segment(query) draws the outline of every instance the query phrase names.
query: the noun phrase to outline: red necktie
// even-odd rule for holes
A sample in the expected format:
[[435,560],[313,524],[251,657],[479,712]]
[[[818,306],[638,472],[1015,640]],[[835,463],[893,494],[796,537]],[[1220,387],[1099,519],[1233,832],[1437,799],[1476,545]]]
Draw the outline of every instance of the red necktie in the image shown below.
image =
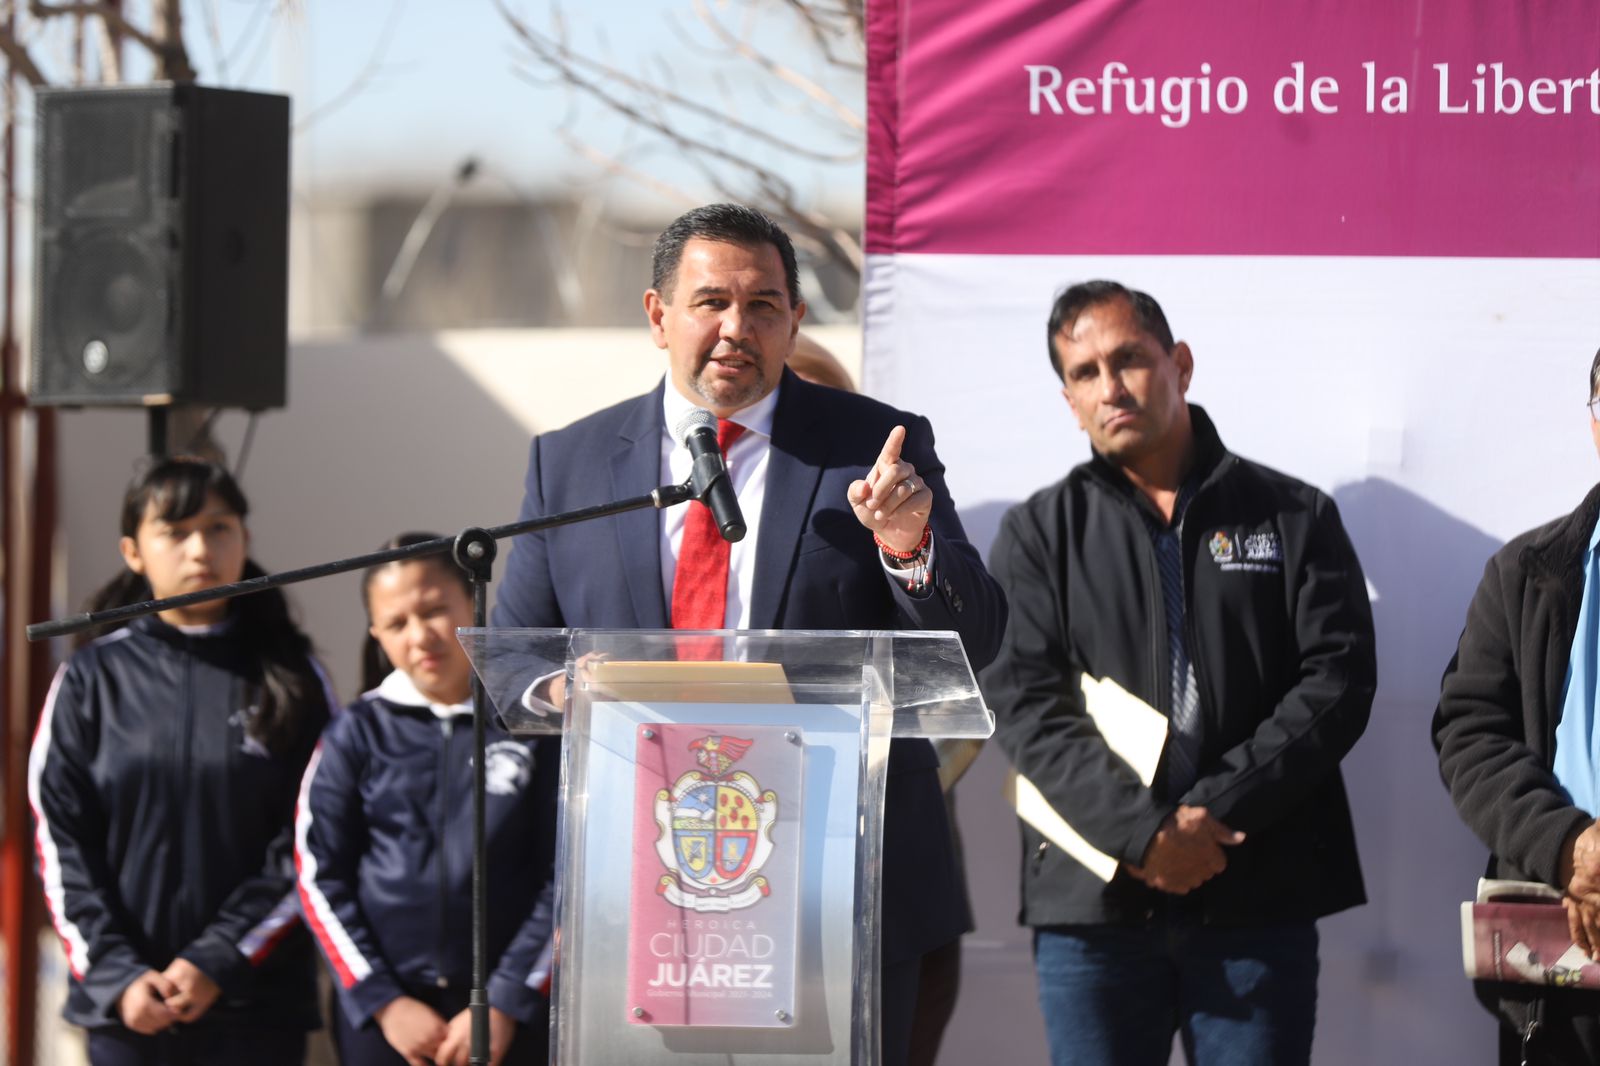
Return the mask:
[[[677,629],[722,629],[725,623],[727,586],[729,577],[730,545],[722,536],[708,507],[700,501],[690,501],[677,558],[671,609],[671,627]],[[718,419],[718,444],[725,457],[730,446],[745,430],[744,426],[722,419]],[[721,640],[711,639],[705,648],[680,646],[680,659],[720,659]]]

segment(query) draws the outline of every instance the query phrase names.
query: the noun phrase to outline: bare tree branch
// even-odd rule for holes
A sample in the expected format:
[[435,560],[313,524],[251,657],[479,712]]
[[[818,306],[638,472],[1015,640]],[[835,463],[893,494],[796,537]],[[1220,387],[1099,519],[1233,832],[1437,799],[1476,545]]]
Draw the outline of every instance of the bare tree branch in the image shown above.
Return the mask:
[[183,38],[183,17],[182,0],[152,0],[153,36],[163,44],[157,52],[160,76],[173,82],[190,83],[196,81],[196,73],[189,59]]
[[570,149],[599,167],[607,176],[621,177],[654,191],[666,198],[693,207],[699,200],[686,190],[651,176],[584,142],[566,130],[558,130],[557,135]]
[[823,87],[792,68],[773,59],[751,45],[748,40],[737,37],[717,20],[703,0],[694,0],[695,9],[702,22],[734,53],[750,61],[769,74],[796,89],[831,112],[840,121],[852,130],[865,131],[864,120]]
[[[758,204],[788,226],[798,248],[816,261],[825,261],[859,277],[865,260],[858,238],[821,212],[807,206],[784,172],[797,162],[832,164],[859,162],[864,150],[864,119],[829,88],[763,48],[756,4],[741,5],[742,19],[731,18],[704,0],[686,2],[702,28],[691,36],[674,18],[670,27],[712,77],[713,95],[703,103],[680,86],[680,67],[668,67],[660,54],[628,65],[573,48],[559,7],[552,10],[550,29],[543,31],[509,10],[508,0],[494,0],[540,77],[519,68],[516,73],[530,81],[563,85],[570,100],[595,104],[699,172],[706,190],[718,196]],[[864,44],[864,0],[771,0],[768,4],[799,23],[800,39],[833,70],[859,75]],[[581,135],[564,128],[559,132],[570,148],[609,177],[623,178],[676,202],[700,203],[701,197],[644,171],[617,154],[596,147]],[[765,113],[785,109],[805,116],[815,130],[825,131],[853,146],[848,154],[822,149],[739,116],[740,107],[754,103]],[[735,74],[738,88],[721,76]]]
[[111,25],[102,20],[95,23],[98,29],[96,36],[100,61],[100,78],[102,82],[114,84],[121,82],[123,77],[122,52],[122,35]]
[[636,93],[654,107],[671,107],[724,126],[729,134],[761,141],[783,153],[821,163],[848,163],[860,158],[860,149],[844,154],[822,152],[787,140],[759,127],[728,118],[724,113],[655,84],[641,80],[618,68],[575,52],[563,42],[536,31],[507,10],[501,0],[496,0],[508,22],[538,60],[554,70],[566,82],[620,114],[666,133],[667,117],[664,112],[646,113],[643,105],[623,100],[608,88],[612,86]]
[[0,54],[4,55],[14,72],[35,88],[46,87],[49,83],[36,65],[26,47],[9,32],[0,28]]
[[225,85],[229,82],[227,59],[221,35],[220,26],[214,0],[201,0],[202,11],[204,15],[209,41],[218,66],[218,80]]
[[863,72],[865,68],[862,62],[841,57],[833,52],[839,37],[852,36],[856,42],[864,41],[864,21],[851,19],[845,8],[828,9],[810,0],[783,0],[784,5],[804,24],[823,57],[830,65],[852,72]]
[[803,207],[794,196],[792,188],[786,183],[770,187],[762,183],[763,196],[775,213],[788,222],[797,242],[814,244],[816,258],[828,260],[849,269],[858,276],[864,271],[864,255],[858,240],[846,229],[839,226],[817,211]]
[[250,50],[244,53],[245,61],[236,76],[241,83],[247,83],[253,80],[262,63],[270,52],[278,29],[285,24],[291,24],[298,19],[303,24],[305,17],[303,8],[298,5],[297,0],[276,0],[270,8],[258,7],[257,10],[268,10],[270,16],[265,32],[259,33],[249,42]]
[[[742,159],[728,156],[718,147],[676,131],[667,131],[665,135],[701,172],[708,184],[727,199],[742,200],[749,197],[751,190],[737,187],[727,179],[727,171],[711,167],[707,157],[733,163],[752,180],[758,197],[782,220],[791,223],[797,243],[810,248],[818,257],[830,260],[859,274],[864,266],[864,257],[859,244],[847,230],[832,223],[823,216],[801,206],[791,185],[777,172]],[[636,181],[673,199],[692,205],[699,199],[676,187],[647,176],[562,131],[563,138],[582,154],[604,166],[609,173]]]
[[42,21],[55,17],[74,16],[98,18],[109,30],[133,39],[153,55],[169,65],[169,69],[188,69],[192,79],[192,70],[181,37],[164,41],[131,23],[121,10],[109,3],[97,2],[65,2],[53,4],[40,0],[29,0],[29,14]]
[[[859,244],[847,230],[834,224],[824,216],[801,205],[791,184],[776,171],[750,164],[742,168],[754,184],[754,190],[738,187],[728,179],[726,172],[711,167],[703,154],[690,152],[685,155],[701,172],[708,184],[722,197],[732,200],[758,199],[772,215],[790,224],[791,235],[798,246],[807,248],[817,257],[827,259],[859,276],[864,268],[864,256]],[[682,143],[693,144],[692,139],[684,138]]]
[[856,40],[864,42],[866,34],[865,17],[867,0],[842,0],[842,5],[847,19],[852,28]]
[[364,66],[346,87],[324,103],[318,105],[293,125],[296,133],[303,132],[314,123],[337,110],[359,95],[383,71],[385,58],[404,6],[403,0],[395,0],[390,9],[377,41]]
[[[719,161],[747,174],[764,186],[784,190],[782,199],[790,199],[787,183],[775,172],[744,156],[731,151],[706,139],[691,135],[634,105],[611,96],[601,86],[570,73],[569,82],[636,125],[649,130],[678,147],[685,157],[705,170],[709,160]],[[714,173],[706,169],[708,176]]]
[[81,18],[73,19],[70,50],[72,71],[72,85],[84,85],[86,80],[86,38],[87,20]]
[[276,4],[257,3],[253,8],[248,22],[238,33],[221,62],[223,66],[229,66],[245,57],[247,47],[252,43],[263,24],[263,17],[276,9]]

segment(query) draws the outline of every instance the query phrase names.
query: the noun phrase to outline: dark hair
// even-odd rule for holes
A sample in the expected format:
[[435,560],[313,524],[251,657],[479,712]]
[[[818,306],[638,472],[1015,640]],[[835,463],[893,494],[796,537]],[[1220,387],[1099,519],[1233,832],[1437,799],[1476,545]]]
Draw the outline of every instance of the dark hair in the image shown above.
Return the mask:
[[663,230],[654,246],[652,265],[652,287],[660,293],[664,301],[670,303],[683,250],[689,240],[699,239],[728,243],[750,248],[771,244],[777,251],[783,264],[790,305],[799,305],[801,298],[797,261],[790,237],[777,223],[759,210],[733,203],[719,203],[696,208],[679,217]]
[[[291,618],[288,602],[280,589],[270,589],[233,599],[229,606],[236,634],[244,646],[254,651],[260,671],[260,691],[252,700],[259,708],[246,727],[250,736],[278,755],[292,749],[308,729],[319,732],[331,711],[324,685],[311,662],[312,643]],[[135,537],[146,515],[153,511],[162,521],[177,522],[197,514],[213,494],[242,520],[248,515],[248,504],[236,481],[223,467],[200,458],[182,456],[157,459],[130,483],[123,501],[120,525],[122,536]],[[91,612],[152,599],[152,590],[146,577],[126,569],[91,596],[86,608]],[[247,579],[266,575],[259,565],[247,557],[241,577]],[[118,625],[80,636],[82,643]]]
[[[363,572],[361,582],[362,601],[369,621],[369,630],[364,637],[361,654],[361,690],[365,692],[377,687],[395,668],[370,630],[371,617],[370,592],[371,584],[379,572],[401,563],[391,562],[371,566]],[[444,554],[402,561],[433,564],[457,578],[470,600],[473,594],[472,582],[468,574]],[[389,539],[376,550],[385,550],[404,547],[442,538],[442,533],[412,531],[403,533]]]
[[1591,365],[1589,376],[1589,398],[1593,400],[1600,395],[1600,349],[1598,349]]
[[1064,375],[1056,345],[1056,336],[1064,330],[1070,330],[1079,316],[1089,308],[1119,299],[1127,301],[1140,328],[1158,341],[1164,349],[1170,352],[1174,345],[1174,338],[1159,303],[1147,293],[1130,289],[1118,282],[1107,280],[1093,280],[1073,285],[1059,292],[1050,313],[1047,329],[1047,348],[1051,364],[1057,375],[1064,381]]

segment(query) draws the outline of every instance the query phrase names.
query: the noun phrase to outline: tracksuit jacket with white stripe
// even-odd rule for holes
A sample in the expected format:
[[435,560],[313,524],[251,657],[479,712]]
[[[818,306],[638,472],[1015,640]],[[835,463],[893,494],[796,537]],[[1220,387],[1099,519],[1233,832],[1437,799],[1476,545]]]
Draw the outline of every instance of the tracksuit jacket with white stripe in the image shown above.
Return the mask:
[[175,958],[186,958],[220,986],[223,995],[194,1026],[265,1026],[313,1029],[319,1024],[312,945],[298,921],[292,862],[294,804],[299,781],[328,714],[325,706],[308,715],[303,738],[290,752],[275,756],[245,732],[260,685],[257,659],[227,624],[184,631],[148,616],[79,650],[58,670],[43,710],[30,757],[28,783],[40,875],[52,921],[64,945],[71,974],[64,1018],[84,1027],[121,1026],[116,1006],[125,988],[146,969],[164,970]]
[[[472,727],[471,704],[431,705],[404,673],[397,671],[333,719],[306,770],[297,813],[296,856],[303,913],[336,979],[341,1007],[352,1026],[363,1026],[379,1008],[399,996],[431,992],[433,999],[464,1001],[471,975]],[[525,1024],[545,1010],[550,961],[559,740],[515,739],[492,719],[486,732],[489,1004]]]

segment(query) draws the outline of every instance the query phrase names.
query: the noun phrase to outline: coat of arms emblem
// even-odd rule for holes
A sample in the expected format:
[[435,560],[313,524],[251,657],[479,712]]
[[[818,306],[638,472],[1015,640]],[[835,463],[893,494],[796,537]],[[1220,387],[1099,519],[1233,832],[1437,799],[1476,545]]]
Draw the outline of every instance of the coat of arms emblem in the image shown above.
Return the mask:
[[778,718],[797,709],[787,704],[769,708],[776,721],[728,723],[644,721],[635,724],[627,1018],[628,1025],[790,1027],[797,1021],[800,910],[804,893],[801,872],[806,761],[805,729]]
[[779,797],[772,789],[764,790],[750,773],[732,769],[756,741],[712,733],[688,743],[700,767],[683,773],[670,787],[657,790],[652,811],[659,834],[655,845],[658,857],[667,871],[657,882],[657,892],[671,904],[701,912],[724,913],[749,907],[772,891],[761,871],[773,849],[772,827],[778,817]]

